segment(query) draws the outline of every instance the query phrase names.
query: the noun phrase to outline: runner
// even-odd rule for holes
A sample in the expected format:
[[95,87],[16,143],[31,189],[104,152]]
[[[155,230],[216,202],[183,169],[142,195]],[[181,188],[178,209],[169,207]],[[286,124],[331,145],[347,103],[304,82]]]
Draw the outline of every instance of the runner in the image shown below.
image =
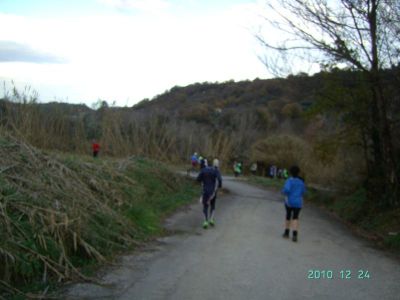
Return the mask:
[[95,159],[98,155],[100,148],[100,146],[94,138],[92,141],[92,146],[93,156]]
[[271,165],[270,170],[270,176],[271,178],[275,178],[276,174],[276,167],[275,165]]
[[292,230],[292,240],[297,243],[298,235],[298,219],[300,211],[302,207],[303,201],[303,196],[305,192],[305,187],[304,180],[299,176],[300,170],[298,166],[292,166],[289,171],[291,175],[285,182],[282,192],[286,197],[285,202],[286,213],[285,230],[283,236],[285,238],[289,238],[290,227]]
[[[201,162],[205,159],[200,155],[199,154],[198,160],[200,168],[200,171],[202,169]],[[204,162],[203,163],[204,165]]]
[[238,177],[240,175],[241,171],[240,167],[240,163],[239,163],[235,161],[233,165],[234,175],[236,177]]
[[251,166],[250,169],[251,174],[254,176],[256,175],[257,171],[257,163],[254,162]]
[[200,164],[200,170],[201,170],[209,165],[208,164],[208,163],[206,158],[201,157]]
[[289,175],[288,172],[286,168],[284,168],[282,174],[283,174],[283,178],[286,179],[290,176]]
[[241,175],[243,170],[242,171],[242,166],[243,166],[242,162],[238,162],[237,166],[238,168],[239,175]]
[[[211,200],[215,197],[216,189],[222,186],[222,181],[220,173],[215,168],[206,166],[204,158],[201,162],[201,166],[202,168],[196,180],[202,183],[202,192],[201,201],[203,205],[204,220],[203,225],[203,229],[207,229],[209,225],[209,215],[208,213],[211,202]],[[217,183],[218,180],[218,185]],[[215,206],[215,201],[214,204]]]
[[191,158],[191,162],[192,166],[194,169],[197,168],[198,163],[199,163],[197,151],[196,153],[195,151]]
[[216,225],[215,224],[214,216],[216,200],[217,196],[217,190],[222,187],[222,178],[219,169],[219,160],[215,158],[213,161],[213,167],[217,173],[217,181],[215,185],[215,194],[213,198],[211,199],[210,204],[210,211],[209,224],[212,226]]
[[193,152],[195,153],[191,156],[191,166],[187,171],[187,175],[189,176],[192,171],[196,171],[197,167],[199,163],[199,158],[197,152]]

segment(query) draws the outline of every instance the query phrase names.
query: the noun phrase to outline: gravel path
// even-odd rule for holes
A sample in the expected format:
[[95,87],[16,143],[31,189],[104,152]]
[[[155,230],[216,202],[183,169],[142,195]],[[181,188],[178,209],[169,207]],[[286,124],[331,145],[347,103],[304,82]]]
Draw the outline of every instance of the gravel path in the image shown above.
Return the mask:
[[258,188],[247,184],[242,180],[224,177],[224,187],[230,191],[217,199],[216,227],[205,230],[201,228],[202,218],[200,203],[193,205],[167,220],[165,226],[177,233],[158,240],[139,252],[121,258],[119,267],[108,268],[103,271],[102,279],[108,286],[99,286],[91,284],[77,284],[69,289],[67,299],[118,299],[151,300],[159,299],[182,300],[204,300],[309,299],[400,299],[400,265],[399,261],[374,248],[367,242],[351,234],[346,227],[318,209],[306,206],[300,214],[299,242],[295,243],[281,237],[283,231],[284,213],[282,197],[279,193]]

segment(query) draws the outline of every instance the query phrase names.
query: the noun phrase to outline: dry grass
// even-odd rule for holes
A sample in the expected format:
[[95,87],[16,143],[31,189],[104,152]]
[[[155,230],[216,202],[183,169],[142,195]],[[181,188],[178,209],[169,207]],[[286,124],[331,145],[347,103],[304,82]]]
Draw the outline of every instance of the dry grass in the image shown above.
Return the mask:
[[[39,277],[44,284],[50,280],[61,281],[76,278],[92,280],[79,271],[77,267],[90,261],[104,262],[108,256],[118,251],[129,249],[138,244],[145,235],[139,225],[141,217],[125,213],[145,205],[151,211],[149,189],[137,181],[135,175],[146,163],[133,158],[118,160],[99,160],[62,155],[56,156],[43,152],[1,131],[0,138],[0,262],[2,266],[0,273],[0,289],[10,294],[18,294],[17,286],[22,286],[37,281]],[[165,195],[178,192],[184,187],[178,177],[160,170],[161,166],[155,168],[150,166],[148,170],[149,180],[158,182]]]
[[73,116],[61,110],[54,110],[50,113],[40,109],[38,104],[34,101],[26,103],[19,98],[13,98],[11,103],[6,101],[1,103],[0,112],[1,125],[9,132],[20,139],[41,149],[53,150],[83,154],[91,154],[91,138],[96,138],[101,146],[100,155],[104,155],[116,157],[125,157],[134,155],[149,157],[166,162],[188,162],[191,155],[195,150],[208,156],[227,157],[232,155],[234,144],[241,145],[241,140],[237,137],[232,140],[230,135],[217,130],[210,130],[209,128],[190,123],[186,123],[181,120],[174,120],[170,119],[162,113],[152,113],[144,117],[131,110],[116,110],[105,108],[85,114]]
[[[329,149],[329,161],[323,159],[315,152],[315,144],[306,141],[301,137],[290,135],[272,135],[269,137],[259,141],[252,146],[252,160],[265,162],[268,164],[274,164],[280,167],[284,167],[288,168],[292,165],[298,165],[302,171],[302,176],[304,176],[308,182],[322,186],[346,189],[352,186],[356,186],[361,180],[361,173],[363,169],[363,157],[352,147],[346,145],[346,151],[339,147],[333,150]],[[335,141],[331,141],[332,148]]]
[[[99,261],[104,260],[103,251],[93,245],[99,243],[106,247],[117,244],[122,247],[133,243],[136,230],[129,220],[121,220],[112,207],[116,205],[122,205],[123,198],[114,190],[109,188],[110,182],[100,177],[88,178],[79,174],[68,166],[28,145],[15,139],[2,137],[0,146],[1,168],[0,172],[1,188],[0,217],[1,224],[0,261],[4,267],[0,276],[2,282],[29,281],[39,268],[42,272],[42,277],[45,281],[49,275],[56,276],[59,281],[76,276],[86,279],[75,267],[70,258],[75,252]],[[96,216],[103,216],[109,220],[114,220],[114,225],[125,229],[122,235],[119,231],[109,230],[100,224]],[[106,165],[100,166],[93,163],[79,166],[84,170],[83,174],[94,174]],[[134,184],[109,168],[109,175],[116,177],[128,184]],[[96,228],[103,231],[95,237],[89,235],[88,230]]]
[[[159,111],[134,111],[130,109],[116,109],[104,107],[87,115],[69,115],[61,110],[47,114],[39,109],[34,96],[25,95],[30,91],[18,92],[15,88],[9,98],[13,103],[5,103],[5,107],[0,112],[5,116],[2,120],[4,126],[16,136],[38,148],[83,154],[90,154],[91,150],[90,142],[92,137],[96,137],[101,146],[100,155],[116,157],[139,156],[149,157],[163,162],[179,164],[189,164],[190,157],[195,151],[208,158],[219,158],[223,169],[230,168],[232,160],[240,160],[244,162],[245,167],[255,161],[286,167],[298,163],[309,181],[322,185],[348,185],[357,184],[363,164],[359,159],[363,157],[358,153],[342,153],[339,147],[333,147],[337,142],[334,136],[327,135],[321,143],[318,139],[326,135],[318,125],[314,130],[314,136],[306,140],[299,135],[283,133],[294,131],[289,128],[285,131],[272,130],[270,125],[260,125],[251,109],[245,112],[232,112],[228,121],[216,115],[207,114],[207,124],[186,121]],[[277,111],[273,116],[277,118],[283,104],[278,101],[272,101],[268,109]],[[342,149],[350,149],[351,142],[342,145]]]

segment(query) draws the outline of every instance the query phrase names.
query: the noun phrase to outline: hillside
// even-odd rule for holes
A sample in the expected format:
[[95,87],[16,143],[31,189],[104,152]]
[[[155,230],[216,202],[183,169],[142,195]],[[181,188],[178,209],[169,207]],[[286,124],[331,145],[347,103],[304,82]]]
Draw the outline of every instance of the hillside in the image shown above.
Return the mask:
[[[315,101],[323,79],[320,74],[310,77],[304,75],[290,76],[286,79],[271,79],[235,82],[231,81],[220,83],[198,83],[183,87],[174,87],[163,94],[155,97],[151,100],[146,99],[133,106],[134,110],[143,113],[166,113],[171,117],[190,122],[194,121],[203,125],[217,125],[221,129],[235,129],[235,123],[239,121],[241,116],[250,114],[252,119],[256,119],[258,127],[277,126],[276,122],[289,118],[299,117],[301,112],[311,106]],[[217,117],[221,120],[216,124]]]
[[206,104],[221,109],[242,108],[247,105],[256,106],[266,105],[269,101],[278,100],[301,103],[306,106],[309,105],[316,92],[321,85],[321,76],[317,75],[310,77],[306,75],[299,75],[297,76],[290,76],[286,79],[256,79],[253,81],[243,81],[237,82],[231,81],[220,83],[197,83],[183,87],[175,86],[168,91],[161,95],[154,97],[151,101],[144,100],[133,107],[136,109],[152,109],[156,110],[162,107],[170,112],[174,111],[177,112],[184,111],[190,107],[187,106]]
[[[82,105],[71,105],[63,103],[38,104],[34,101],[25,101],[30,96],[24,95],[0,101],[0,117],[2,124],[34,145],[44,149],[90,154],[90,141],[94,138],[100,141],[103,155],[118,157],[140,155],[171,163],[187,163],[190,156],[195,151],[209,157],[219,157],[223,168],[229,168],[234,160],[243,160],[246,172],[249,165],[256,160],[261,167],[276,164],[285,168],[294,163],[303,165],[309,179],[318,183],[343,186],[347,169],[354,170],[348,186],[365,176],[365,157],[358,155],[365,145],[366,131],[372,131],[369,113],[369,93],[363,73],[357,72],[334,70],[330,72],[323,72],[310,76],[303,74],[273,79],[258,79],[250,81],[215,83],[197,83],[183,87],[176,86],[150,100],[145,99],[132,107],[112,107],[102,100],[98,109],[94,110]],[[394,119],[398,118],[399,107],[395,99],[397,68],[383,73],[389,96],[394,99],[389,106]],[[260,168],[260,175],[266,171]],[[394,142],[399,145],[398,137]],[[290,149],[285,152],[279,149]]]
[[[286,79],[276,79],[218,83],[198,83],[184,87],[175,87],[163,94],[155,97],[151,100],[146,99],[130,108],[111,107],[104,101],[99,109],[93,110],[83,105],[71,105],[63,103],[50,103],[40,104],[20,99],[29,99],[29,95],[21,95],[0,101],[0,115],[4,125],[6,121],[20,127],[22,132],[28,131],[29,141],[38,146],[51,149],[85,152],[88,147],[81,142],[95,138],[103,141],[105,153],[112,155],[141,154],[153,157],[159,157],[163,160],[185,161],[190,153],[197,151],[212,155],[225,156],[229,161],[236,156],[250,159],[249,148],[256,140],[268,133],[281,132],[303,134],[307,126],[301,114],[310,107],[317,99],[323,78],[322,74],[309,77],[304,75],[290,76]],[[164,133],[154,134],[152,145],[169,150],[175,147],[175,152],[164,155],[158,151],[151,153],[150,145],[136,142],[155,130],[160,130]],[[221,149],[210,149],[210,140],[219,139],[221,143],[227,143],[230,138],[230,150],[222,154]],[[22,124],[18,117],[27,113],[31,119]],[[206,140],[197,141],[191,137],[194,132]],[[174,139],[172,146],[159,135],[165,136],[167,140]],[[44,132],[54,138],[43,140]],[[61,140],[69,140],[68,146]],[[110,145],[117,142],[118,146]],[[246,149],[239,145],[246,145]],[[121,128],[116,131],[115,127]],[[176,148],[177,143],[180,149]],[[174,137],[170,136],[174,132]]]

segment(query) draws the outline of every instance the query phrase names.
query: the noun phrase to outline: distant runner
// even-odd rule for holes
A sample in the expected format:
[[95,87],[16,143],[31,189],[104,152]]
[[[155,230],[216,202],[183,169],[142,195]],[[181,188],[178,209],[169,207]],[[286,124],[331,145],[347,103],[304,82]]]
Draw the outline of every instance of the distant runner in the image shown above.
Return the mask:
[[250,168],[251,173],[254,177],[256,175],[257,171],[257,163],[253,163]]
[[286,168],[284,168],[282,172],[283,178],[286,179],[290,176],[289,175],[288,172]]
[[241,167],[240,163],[239,163],[235,161],[233,166],[234,176],[237,177],[240,175],[241,171]]
[[95,159],[98,155],[100,148],[100,146],[98,142],[94,139],[93,138],[92,145],[93,156]]
[[[203,205],[203,211],[204,217],[203,228],[207,229],[209,225],[214,226],[214,220],[212,220],[212,224],[209,223],[209,209],[212,204],[211,202],[214,198],[214,207],[215,205],[215,200],[216,192],[217,188],[222,187],[222,179],[219,171],[213,167],[207,167],[204,158],[200,163],[202,168],[196,180],[202,183],[202,192],[201,201]],[[213,208],[211,213],[213,213]]]
[[193,168],[196,169],[198,165],[199,161],[198,160],[198,155],[196,151],[192,156],[191,159],[191,163]]
[[197,152],[193,152],[195,153],[191,156],[191,166],[187,171],[187,175],[191,175],[189,174],[193,171],[196,171],[197,169],[198,164],[199,166],[199,157]]
[[299,214],[303,204],[303,196],[305,192],[305,187],[304,180],[299,176],[300,170],[298,166],[292,166],[289,171],[292,176],[286,180],[282,192],[286,196],[285,203],[286,213],[285,230],[283,236],[285,238],[289,238],[290,227],[293,231],[292,236],[292,240],[297,243],[298,237],[298,220]]

